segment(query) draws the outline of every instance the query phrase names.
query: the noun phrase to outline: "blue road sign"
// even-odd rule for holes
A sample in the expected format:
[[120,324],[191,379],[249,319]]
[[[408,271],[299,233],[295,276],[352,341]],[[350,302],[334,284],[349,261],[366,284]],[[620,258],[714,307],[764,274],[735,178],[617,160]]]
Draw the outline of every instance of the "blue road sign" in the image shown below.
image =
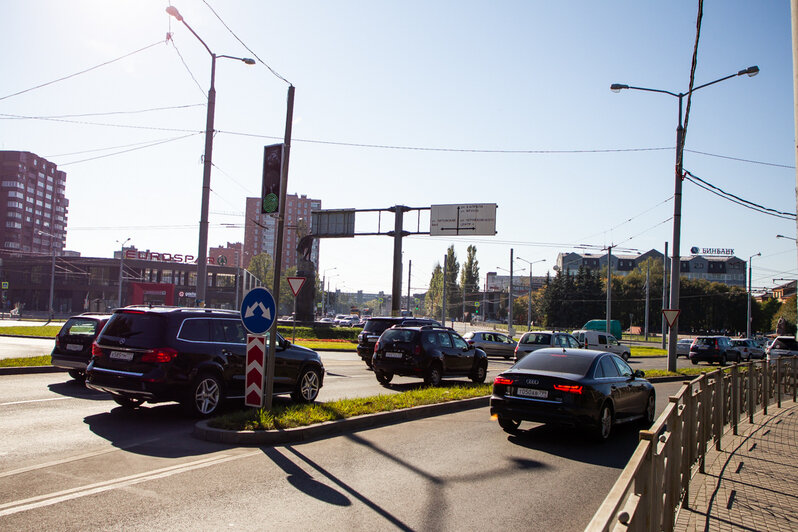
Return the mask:
[[263,334],[270,329],[276,317],[276,308],[275,301],[271,293],[266,289],[262,287],[256,287],[248,292],[243,300],[240,312],[242,321],[246,329],[253,334]]

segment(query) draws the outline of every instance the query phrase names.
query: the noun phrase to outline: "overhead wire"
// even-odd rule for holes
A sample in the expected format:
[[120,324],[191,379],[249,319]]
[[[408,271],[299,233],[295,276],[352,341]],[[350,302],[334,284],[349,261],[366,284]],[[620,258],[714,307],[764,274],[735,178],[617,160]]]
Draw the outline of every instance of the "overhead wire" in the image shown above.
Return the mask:
[[795,213],[781,211],[763,206],[744,199],[736,195],[729,193],[714,185],[685,170],[684,172],[685,178],[700,187],[727,200],[758,212],[772,216],[785,219],[793,220],[797,217]]
[[684,151],[696,154],[736,161],[767,166],[777,167],[789,169],[795,169],[795,165],[788,165],[748,159],[709,153],[701,151],[688,149],[684,149]]
[[193,133],[185,135],[158,141],[142,146],[134,147],[129,149],[123,150],[108,154],[92,157],[70,162],[60,163],[59,166],[67,166],[114,156],[160,145],[171,142],[177,141],[197,135],[198,133]]
[[172,43],[172,45],[183,65],[198,88],[205,98],[207,99],[208,97],[204,89],[200,84],[189,67],[178,48],[176,44],[172,32],[167,33],[167,41]]
[[698,0],[698,8],[696,24],[696,34],[690,72],[688,96],[684,118],[683,132],[681,138],[681,146],[677,146],[679,160],[677,162],[677,168],[682,166],[683,162],[683,149],[686,143],[686,138],[690,112],[691,108],[693,90],[697,65],[698,46],[700,41],[701,25],[703,14],[703,0]]
[[189,104],[174,106],[169,106],[136,110],[103,112],[97,113],[68,114],[62,115],[36,116],[12,115],[0,115],[0,120],[36,119],[52,119],[75,118],[98,116],[110,116],[115,115],[138,114],[158,111],[183,109],[201,106],[205,107],[205,103],[199,104]]

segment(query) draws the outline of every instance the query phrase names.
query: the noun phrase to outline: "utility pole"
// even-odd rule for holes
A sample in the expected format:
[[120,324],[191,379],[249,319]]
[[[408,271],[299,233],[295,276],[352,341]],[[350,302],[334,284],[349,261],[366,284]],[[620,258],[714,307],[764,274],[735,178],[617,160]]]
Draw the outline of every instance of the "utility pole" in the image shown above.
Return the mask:
[[[668,307],[667,297],[668,261],[668,242],[665,242],[664,248],[663,267],[663,281],[662,304],[662,309],[667,309]],[[666,335],[667,325],[664,313],[663,312],[661,319],[661,329],[662,335],[661,346],[662,350],[666,348]]]
[[514,251],[511,247],[510,254],[510,259],[508,299],[509,304],[508,307],[508,335],[512,338],[514,334],[513,321],[513,265],[514,259],[513,257]]
[[645,340],[648,341],[649,331],[649,311],[650,289],[650,261],[647,261],[646,282],[646,296],[645,313],[644,326],[645,336]]
[[611,270],[612,263],[611,258],[612,258],[611,251],[613,246],[611,245],[606,249],[608,250],[607,259],[607,288],[606,317],[606,331],[608,334],[611,333],[611,291],[612,290],[611,281],[612,277]]
[[[794,104],[794,122],[795,134],[794,141],[796,149],[796,157],[798,157],[798,0],[791,0],[791,26],[793,61]],[[798,191],[798,167],[796,168],[796,191]],[[798,237],[798,217],[796,220],[796,236]],[[798,210],[798,192],[796,194],[796,207]],[[796,241],[796,251],[798,254],[798,239]],[[797,302],[798,305],[798,298],[796,298]]]
[[411,278],[412,264],[412,260],[409,260],[408,275],[407,298],[407,309],[409,314],[413,314],[411,304]]
[[446,323],[446,284],[447,262],[448,254],[444,255],[443,268],[442,291],[442,323],[445,327]]
[[407,235],[403,231],[403,214],[410,208],[400,205],[387,209],[395,213],[395,226],[393,232],[388,232],[388,235],[394,237],[393,271],[392,290],[391,315],[395,317],[401,315],[401,287],[402,281],[401,277],[402,261],[402,237]]

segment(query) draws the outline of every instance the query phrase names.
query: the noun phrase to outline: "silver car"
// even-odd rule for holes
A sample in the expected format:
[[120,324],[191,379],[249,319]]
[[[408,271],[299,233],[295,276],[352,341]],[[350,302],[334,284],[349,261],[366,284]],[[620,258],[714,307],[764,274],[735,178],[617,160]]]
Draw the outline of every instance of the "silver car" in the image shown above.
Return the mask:
[[683,356],[689,359],[690,348],[694,339],[688,338],[686,339],[679,339],[676,346],[676,353],[677,359],[679,356]]
[[578,340],[571,334],[562,332],[546,331],[532,331],[524,334],[517,344],[515,351],[515,362],[519,361],[527,354],[536,350],[549,347],[574,348],[580,348],[582,347]]
[[763,359],[765,356],[764,350],[757,345],[753,339],[732,339],[732,346],[736,348],[740,351],[742,360],[747,361],[754,359]]
[[463,337],[469,344],[481,349],[489,356],[501,356],[507,359],[513,356],[517,343],[512,338],[505,334],[492,331],[472,331],[465,334]]
[[794,336],[778,336],[766,350],[766,356],[769,361],[775,360],[782,356],[798,356],[798,343]]

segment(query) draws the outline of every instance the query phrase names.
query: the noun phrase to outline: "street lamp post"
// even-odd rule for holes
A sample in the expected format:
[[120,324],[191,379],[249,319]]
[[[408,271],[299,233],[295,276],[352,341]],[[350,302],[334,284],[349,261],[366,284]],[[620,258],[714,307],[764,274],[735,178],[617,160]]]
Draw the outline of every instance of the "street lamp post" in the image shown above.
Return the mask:
[[528,327],[528,331],[531,330],[532,299],[532,265],[538,263],[547,261],[546,259],[542,259],[535,261],[529,261],[520,257],[516,257],[516,259],[527,263],[529,270],[529,274],[528,313],[528,318],[527,323]]
[[201,212],[199,232],[199,240],[197,264],[197,287],[196,302],[197,306],[204,306],[206,296],[207,280],[207,256],[209,200],[212,163],[213,135],[216,91],[215,90],[215,70],[217,58],[228,58],[238,60],[250,65],[256,64],[252,58],[242,58],[226,55],[218,55],[213,53],[207,45],[187,23],[177,9],[171,5],[166,8],[166,12],[184,24],[189,31],[199,40],[211,56],[211,68],[210,87],[208,93],[208,99],[206,123],[202,197],[201,202]]
[[[511,249],[511,254],[510,269],[508,270],[502,267],[495,267],[499,270],[506,271],[509,273],[508,298],[508,335],[512,337],[514,335],[513,320],[513,311],[512,313],[513,302],[513,249]],[[521,271],[525,268],[522,268],[518,271]]]
[[751,285],[752,279],[752,266],[751,262],[753,257],[757,256],[761,256],[761,252],[760,252],[749,257],[748,264],[748,294],[747,317],[747,321],[746,338],[751,338],[751,309],[752,289]]
[[[680,248],[680,238],[683,168],[684,134],[682,108],[683,97],[703,88],[737,76],[747,75],[752,78],[760,71],[756,65],[738,72],[695,87],[685,93],[676,93],[665,90],[631,86],[624,84],[612,84],[610,88],[613,92],[619,92],[624,89],[628,89],[660,93],[675,96],[678,100],[678,123],[676,133],[676,158],[674,204],[671,269],[670,306],[673,310],[679,310]],[[668,340],[668,371],[676,371],[676,344],[678,340],[678,317],[673,321]]]
[[[124,251],[124,247],[127,242],[131,240],[131,237],[128,237],[127,239],[121,242],[120,262],[119,277],[119,282],[118,305],[121,309],[122,306],[122,296],[123,274],[123,267]],[[120,243],[120,241],[118,240],[115,242]]]
[[48,236],[50,240],[51,262],[51,279],[49,295],[49,306],[48,310],[49,314],[49,319],[52,320],[54,316],[54,290],[55,268],[55,257],[56,259],[54,244],[55,235],[39,230],[38,229],[37,234]]
[[337,269],[337,267],[327,268],[327,269],[323,270],[322,289],[322,317],[326,317],[326,301],[325,301],[327,293],[325,289],[326,272],[331,271]]

